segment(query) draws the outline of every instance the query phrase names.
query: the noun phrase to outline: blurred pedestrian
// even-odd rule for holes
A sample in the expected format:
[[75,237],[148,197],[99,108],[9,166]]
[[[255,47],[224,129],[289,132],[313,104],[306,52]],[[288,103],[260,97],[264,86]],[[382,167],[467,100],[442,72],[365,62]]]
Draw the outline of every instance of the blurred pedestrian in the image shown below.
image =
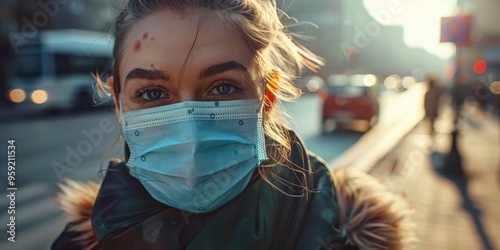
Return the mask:
[[487,87],[483,84],[480,78],[476,78],[473,83],[472,86],[472,92],[475,99],[477,101],[478,107],[483,113],[488,111],[488,102],[491,94]]
[[428,85],[428,89],[424,97],[424,103],[425,115],[429,123],[429,132],[432,136],[434,132],[434,124],[436,119],[439,114],[438,112],[439,110],[440,98],[443,93],[443,91],[439,84],[437,76],[428,76],[427,79]]
[[459,70],[455,79],[455,82],[453,88],[452,97],[453,103],[457,112],[461,111],[462,107],[463,106],[467,96],[467,90],[468,86],[469,76],[467,72],[463,70]]
[[402,249],[408,233],[408,208],[398,196],[386,192],[383,187],[368,175],[345,170],[331,170],[323,160],[307,151],[298,136],[286,127],[279,117],[279,101],[297,98],[300,93],[292,84],[295,71],[303,65],[314,68],[321,64],[320,59],[294,41],[279,19],[280,12],[274,0],[130,0],[117,19],[115,35],[113,78],[107,81],[112,91],[125,142],[126,153],[124,161],[112,161],[101,184],[94,183],[82,184],[69,181],[58,198],[61,206],[73,219],[53,245],[54,249],[273,249]]

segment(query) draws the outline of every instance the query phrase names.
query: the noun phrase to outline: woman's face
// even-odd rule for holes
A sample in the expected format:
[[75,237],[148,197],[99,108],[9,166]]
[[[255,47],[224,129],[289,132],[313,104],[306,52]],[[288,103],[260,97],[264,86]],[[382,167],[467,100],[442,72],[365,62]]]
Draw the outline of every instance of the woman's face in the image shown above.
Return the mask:
[[227,27],[219,17],[209,14],[202,16],[202,12],[193,12],[183,15],[165,11],[150,16],[138,22],[132,26],[125,41],[122,58],[119,66],[122,104],[123,111],[135,110],[187,101],[201,101],[259,99],[262,93],[260,80],[256,79],[257,71],[254,61],[254,54],[245,41],[241,32]]

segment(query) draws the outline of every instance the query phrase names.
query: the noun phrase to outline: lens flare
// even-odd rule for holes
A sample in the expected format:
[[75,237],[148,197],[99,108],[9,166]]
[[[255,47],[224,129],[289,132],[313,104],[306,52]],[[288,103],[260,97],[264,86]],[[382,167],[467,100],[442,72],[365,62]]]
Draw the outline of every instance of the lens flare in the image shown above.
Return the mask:
[[15,103],[19,103],[23,102],[26,98],[26,94],[24,90],[20,89],[13,89],[8,92],[7,96],[9,100]]
[[372,74],[367,74],[369,75],[364,76],[363,81],[364,85],[368,86],[372,86],[376,84],[377,82],[377,78],[376,76]]
[[494,82],[490,85],[490,89],[492,92],[492,93],[496,94],[500,94],[500,81],[496,81]]
[[31,93],[31,99],[33,103],[37,104],[41,104],[45,103],[48,99],[48,95],[46,91],[42,90],[35,90],[35,91]]

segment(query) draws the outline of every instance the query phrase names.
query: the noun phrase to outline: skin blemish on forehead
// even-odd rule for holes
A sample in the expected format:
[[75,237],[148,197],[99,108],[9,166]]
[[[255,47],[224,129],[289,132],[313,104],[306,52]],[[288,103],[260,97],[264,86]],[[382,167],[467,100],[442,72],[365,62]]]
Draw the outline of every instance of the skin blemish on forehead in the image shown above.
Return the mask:
[[134,52],[139,52],[141,48],[141,43],[140,41],[136,41],[134,45]]
[[155,40],[155,37],[151,37],[150,41],[151,40]]
[[153,69],[155,69],[155,65],[153,64],[152,64],[149,66]]
[[145,32],[142,37],[144,39],[146,39],[148,36],[148,32]]

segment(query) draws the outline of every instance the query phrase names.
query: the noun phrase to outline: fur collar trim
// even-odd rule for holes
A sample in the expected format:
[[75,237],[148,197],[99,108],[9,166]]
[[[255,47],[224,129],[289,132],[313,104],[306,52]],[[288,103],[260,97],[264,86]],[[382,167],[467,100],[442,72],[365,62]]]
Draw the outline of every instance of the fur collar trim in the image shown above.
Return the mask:
[[[408,202],[399,195],[388,192],[383,185],[373,177],[367,174],[347,169],[330,170],[335,187],[335,197],[339,207],[339,227],[343,230],[350,245],[359,247],[363,249],[404,249],[406,243],[414,241],[413,230],[414,226],[410,219],[412,211]],[[97,239],[94,235],[91,224],[92,211],[99,189],[100,185],[94,181],[80,182],[68,179],[64,184],[60,184],[61,192],[57,195],[56,200],[59,206],[71,220],[79,223],[68,229],[80,234],[75,240],[86,249],[99,249]]]

